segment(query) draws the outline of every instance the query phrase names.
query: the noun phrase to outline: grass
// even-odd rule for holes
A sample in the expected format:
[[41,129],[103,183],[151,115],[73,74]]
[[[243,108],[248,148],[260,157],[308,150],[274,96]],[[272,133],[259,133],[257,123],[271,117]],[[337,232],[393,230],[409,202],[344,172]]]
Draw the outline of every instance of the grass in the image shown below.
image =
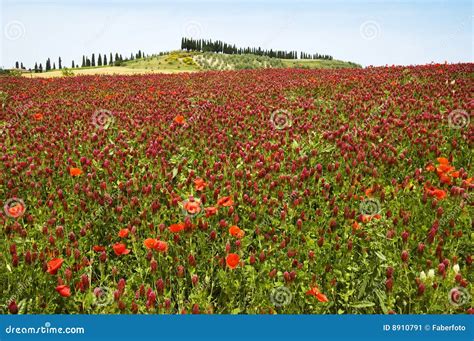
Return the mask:
[[[336,68],[361,67],[354,63],[335,60],[289,60],[252,55],[233,55],[219,54],[207,52],[204,53],[196,52],[174,51],[164,55],[156,55],[146,58],[138,59],[124,62],[122,66],[114,66],[92,67],[71,69],[75,75],[111,75],[115,74],[122,75],[162,73],[193,72],[205,70],[228,70],[249,69],[272,68],[306,68],[310,69],[325,68]],[[33,78],[40,77],[61,77],[63,75],[60,69],[41,73],[27,73],[22,76]]]
[[340,68],[357,67],[361,67],[359,64],[337,60],[313,60],[309,59],[297,60],[285,60],[285,59],[281,61],[285,67],[304,68],[314,69],[323,68],[329,68],[333,69]]

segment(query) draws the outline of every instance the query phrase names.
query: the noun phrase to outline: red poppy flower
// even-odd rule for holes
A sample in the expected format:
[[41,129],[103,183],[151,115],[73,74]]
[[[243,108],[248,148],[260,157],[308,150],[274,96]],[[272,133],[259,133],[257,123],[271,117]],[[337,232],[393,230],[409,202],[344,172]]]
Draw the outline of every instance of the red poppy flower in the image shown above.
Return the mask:
[[16,218],[20,217],[25,212],[25,208],[20,202],[16,202],[15,204],[7,208],[8,212],[8,213],[11,217]]
[[173,233],[177,233],[181,231],[185,228],[185,224],[183,223],[179,223],[177,224],[171,224],[173,225],[169,226],[169,230]]
[[360,228],[360,226],[357,221],[354,221],[352,225],[352,228],[355,230],[359,230]]
[[455,170],[455,168],[449,165],[444,164],[440,164],[436,169],[439,175],[442,174],[448,173]]
[[176,116],[174,119],[175,123],[182,125],[185,123],[185,119],[184,116],[180,115]]
[[202,179],[200,178],[198,178],[194,180],[195,188],[197,191],[201,191],[205,189],[206,186],[207,188],[207,183]]
[[234,269],[237,267],[240,261],[240,259],[239,255],[232,253],[230,253],[226,258],[226,263],[229,268]]
[[435,189],[433,192],[434,196],[438,199],[441,200],[445,198],[446,196],[446,192],[443,190],[439,189]]
[[168,250],[168,243],[164,241],[158,240],[157,241],[155,247],[156,250],[162,252],[167,252]]
[[427,192],[429,196],[435,197],[439,200],[441,200],[445,198],[446,196],[446,192],[444,190],[438,189],[429,189],[428,187]]
[[240,239],[241,238],[243,238],[245,234],[245,232],[239,228],[240,227],[233,225],[235,226],[231,226],[229,230],[229,233],[233,236]]
[[56,287],[56,291],[63,297],[67,297],[71,296],[71,294],[69,286],[63,285],[59,285]]
[[441,174],[440,176],[439,174],[439,179],[442,184],[444,184],[451,185],[452,181],[450,177],[451,176],[449,176],[445,174]]
[[218,206],[228,207],[233,205],[234,203],[231,197],[227,196],[225,197],[219,198],[217,202]]
[[56,275],[58,271],[61,267],[63,263],[63,259],[61,258],[54,258],[47,263],[47,272],[52,275]]
[[123,229],[121,229],[118,234],[119,237],[122,238],[126,238],[129,234],[130,230],[127,228]]
[[117,243],[113,245],[113,248],[114,252],[117,256],[129,254],[130,252],[131,251],[127,249],[125,244],[121,243]]
[[435,171],[436,168],[431,164],[429,164],[426,168],[427,171],[431,172]]
[[460,172],[458,171],[454,171],[450,173],[449,172],[449,176],[451,176],[453,178],[459,178],[460,174]]
[[367,197],[371,197],[374,191],[374,190],[373,188],[369,188],[365,190],[365,194]]
[[447,158],[443,157],[438,157],[440,158],[437,158],[438,163],[441,165],[449,165],[449,160]]
[[201,210],[201,205],[199,201],[186,201],[183,206],[186,211],[191,214],[196,214],[200,212]]
[[161,252],[167,252],[168,250],[168,245],[166,242],[152,238],[147,238],[144,242],[145,247],[148,249],[154,249]]
[[217,214],[218,211],[216,207],[208,207],[204,209],[206,213],[206,217],[210,217]]
[[315,286],[310,289],[310,290],[306,292],[306,295],[310,295],[313,296],[321,302],[327,302],[329,301],[327,297],[319,291],[319,290],[317,286]]
[[33,118],[37,121],[41,121],[43,118],[43,114],[39,113],[37,113],[33,115]]
[[95,245],[94,247],[93,245],[93,250],[96,252],[101,252],[105,251],[105,247],[103,246]]
[[69,171],[70,175],[73,176],[78,176],[82,174],[83,173],[81,169],[77,168],[70,168]]
[[152,238],[148,238],[144,240],[144,244],[147,249],[154,249],[156,247],[157,239]]

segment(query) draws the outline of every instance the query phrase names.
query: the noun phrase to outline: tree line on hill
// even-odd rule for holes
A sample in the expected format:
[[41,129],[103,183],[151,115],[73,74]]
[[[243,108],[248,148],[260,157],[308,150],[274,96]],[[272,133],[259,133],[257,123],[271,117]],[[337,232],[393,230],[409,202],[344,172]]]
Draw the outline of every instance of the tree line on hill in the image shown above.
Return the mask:
[[[144,58],[147,56],[140,50],[135,54],[131,53],[130,57],[124,57],[120,54],[116,52],[114,56],[111,52],[108,58],[106,54],[98,54],[97,56],[93,53],[90,58],[87,56],[83,55],[81,65],[77,64],[72,59],[71,68],[97,67],[104,66],[120,66],[123,62],[131,60]],[[63,64],[60,56],[58,59],[58,68],[55,62],[52,63],[50,58],[47,58],[44,68],[42,63],[36,62],[33,69],[28,70],[38,73],[45,71],[67,68]],[[26,70],[22,63],[17,61],[15,64],[15,68],[18,69]]]
[[[260,47],[256,48],[237,48],[236,45],[229,44],[219,40],[212,41],[212,40],[197,39],[187,38],[183,37],[181,41],[181,49],[188,51],[211,52],[229,54],[251,54],[261,56],[265,56],[284,59],[298,59],[298,53],[297,51],[265,50]],[[333,56],[318,54],[319,53],[311,54],[300,51],[299,58],[302,59],[319,59],[332,60]]]

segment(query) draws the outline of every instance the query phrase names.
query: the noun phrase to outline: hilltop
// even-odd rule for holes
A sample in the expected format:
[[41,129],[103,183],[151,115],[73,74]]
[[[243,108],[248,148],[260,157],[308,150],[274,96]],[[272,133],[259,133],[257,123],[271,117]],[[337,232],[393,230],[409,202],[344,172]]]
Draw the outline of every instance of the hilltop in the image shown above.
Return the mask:
[[[233,70],[250,69],[273,68],[305,68],[309,69],[326,68],[346,68],[361,67],[358,64],[336,60],[310,59],[286,59],[263,56],[259,56],[251,54],[228,54],[209,52],[185,51],[172,51],[172,52],[124,61],[117,66],[84,67],[71,69],[74,75],[85,75],[118,74],[124,75],[135,74],[164,73],[193,72],[211,70]],[[62,70],[52,70],[41,73],[24,73],[23,75],[29,77],[60,77],[66,73]]]

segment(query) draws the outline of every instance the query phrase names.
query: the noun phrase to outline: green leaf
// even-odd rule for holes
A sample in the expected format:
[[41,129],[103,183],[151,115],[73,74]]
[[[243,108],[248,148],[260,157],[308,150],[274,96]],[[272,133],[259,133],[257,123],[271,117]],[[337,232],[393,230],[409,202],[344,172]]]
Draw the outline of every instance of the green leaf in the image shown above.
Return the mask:
[[377,251],[375,251],[376,256],[382,260],[382,261],[386,261],[386,257],[381,253]]
[[355,303],[350,305],[351,307],[356,308],[366,308],[370,307],[375,306],[375,303],[366,301],[362,301],[362,302]]

